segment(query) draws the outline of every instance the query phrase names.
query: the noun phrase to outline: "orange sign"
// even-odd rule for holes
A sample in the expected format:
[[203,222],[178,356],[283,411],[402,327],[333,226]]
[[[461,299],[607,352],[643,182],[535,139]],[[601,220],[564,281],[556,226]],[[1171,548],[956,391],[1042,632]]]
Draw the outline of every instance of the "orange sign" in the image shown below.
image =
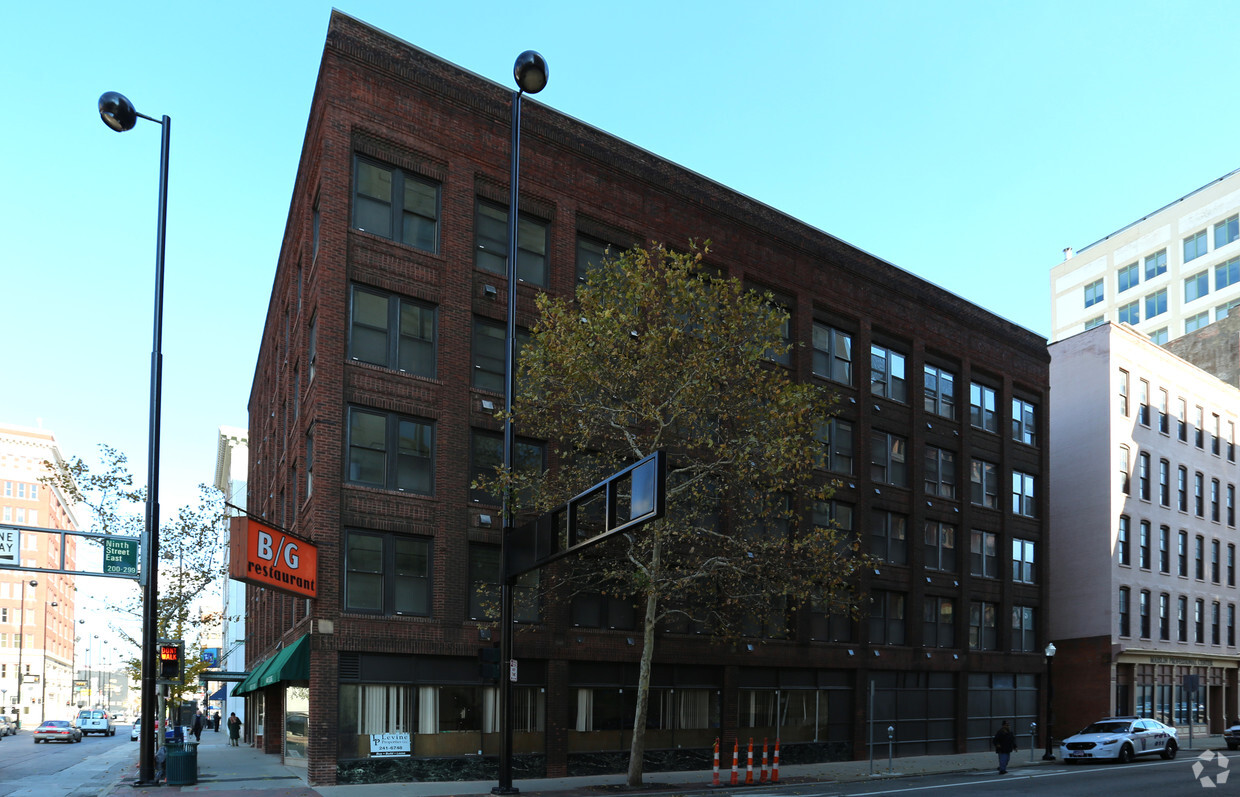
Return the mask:
[[271,588],[312,599],[317,596],[317,548],[314,544],[275,529],[251,518],[233,517],[230,522],[230,575],[233,579],[259,586]]

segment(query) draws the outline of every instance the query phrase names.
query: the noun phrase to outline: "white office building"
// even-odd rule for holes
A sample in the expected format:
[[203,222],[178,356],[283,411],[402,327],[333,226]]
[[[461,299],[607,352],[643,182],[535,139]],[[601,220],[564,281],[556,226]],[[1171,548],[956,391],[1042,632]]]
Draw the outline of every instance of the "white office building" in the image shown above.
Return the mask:
[[1053,660],[1056,734],[1111,714],[1138,714],[1201,732],[1221,733],[1225,721],[1239,714],[1237,629],[1237,565],[1236,490],[1240,475],[1236,460],[1236,427],[1240,420],[1240,391],[1153,343],[1145,330],[1108,322],[1051,344],[1050,506],[1050,636],[1058,651]]
[[1240,302],[1240,170],[1236,170],[1079,250],[1065,249],[1065,260],[1051,270],[1052,342],[1109,322],[1130,324],[1156,343],[1164,344],[1227,316]]

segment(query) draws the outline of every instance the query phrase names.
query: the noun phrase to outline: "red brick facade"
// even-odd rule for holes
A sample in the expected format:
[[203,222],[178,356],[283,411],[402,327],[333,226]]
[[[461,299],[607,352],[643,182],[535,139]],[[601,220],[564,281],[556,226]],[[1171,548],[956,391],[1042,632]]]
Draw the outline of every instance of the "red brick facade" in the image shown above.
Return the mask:
[[[499,542],[498,522],[485,526],[479,517],[499,509],[470,500],[471,431],[500,429],[483,402],[501,405],[502,395],[472,387],[474,319],[504,322],[505,277],[475,268],[475,214],[479,197],[507,206],[510,92],[342,14],[333,13],[293,195],[251,393],[249,508],[319,545],[318,598],[308,602],[250,588],[247,648],[251,666],[308,632],[312,637],[308,760],[312,783],[336,782],[341,683],[405,660],[409,671],[451,661],[457,672],[476,656],[482,624],[469,620],[469,544]],[[1012,440],[1010,409],[1013,396],[1037,407],[1036,439],[1046,441],[1048,360],[1044,340],[902,270],[693,173],[527,99],[524,106],[521,212],[548,222],[548,290],[563,295],[574,290],[578,234],[626,245],[652,239],[680,246],[690,238],[712,241],[711,266],[775,292],[790,309],[796,349],[790,367],[800,379],[811,380],[814,322],[845,330],[852,343],[852,384],[840,387],[843,417],[853,424],[855,466],[835,497],[854,507],[855,529],[867,540],[872,512],[891,511],[908,517],[907,561],[865,576],[863,588],[891,590],[905,596],[904,644],[871,645],[865,621],[853,628],[850,643],[811,642],[809,612],[799,613],[789,639],[755,644],[753,652],[720,649],[693,635],[665,634],[655,655],[663,668],[713,666],[725,749],[737,734],[738,691],[833,677],[852,697],[839,739],[847,755],[865,756],[868,684],[875,673],[893,673],[888,697],[894,700],[934,673],[952,686],[948,736],[906,740],[905,752],[966,749],[989,735],[990,711],[973,718],[968,695],[982,695],[978,674],[1001,686],[1019,675],[1025,709],[1045,662],[1040,652],[1012,653],[1011,610],[1020,605],[1036,611],[1036,652],[1045,644],[1044,583],[1013,583],[1010,540],[1030,539],[1044,563],[1047,450]],[[575,628],[564,607],[550,607],[516,638],[516,656],[546,691],[545,770],[550,776],[571,771],[573,684],[588,663],[636,662],[633,632]],[[344,529],[430,539],[432,584],[429,617],[344,611]],[[360,284],[435,308],[437,327],[435,377],[425,378],[349,359],[350,288]],[[433,493],[427,496],[349,483],[349,407],[396,413],[434,424]],[[353,228],[353,178],[357,154],[436,184],[440,192],[436,246],[433,253]],[[870,481],[869,442],[874,429],[906,439],[909,489]],[[871,342],[904,355],[907,399],[895,402],[872,394],[869,379]],[[926,570],[921,535],[927,519],[956,527],[956,567],[950,571]],[[932,415],[923,408],[922,373],[927,363],[955,374],[955,417]],[[927,496],[923,485],[927,444],[955,453],[955,499]],[[928,595],[954,600],[954,646],[923,645],[923,608]],[[969,501],[970,462],[974,457],[998,466],[998,509],[980,509]],[[981,432],[969,424],[969,383],[976,380],[994,389],[998,432]],[[998,618],[991,651],[969,650],[969,606],[983,601]],[[1039,478],[1034,519],[1010,512],[1010,473],[1015,469]],[[985,530],[998,545],[991,578],[970,576],[970,530]],[[267,751],[279,750],[280,690],[265,689]],[[518,324],[531,326],[537,287],[518,286]],[[306,496],[307,436],[313,436],[313,494]]]

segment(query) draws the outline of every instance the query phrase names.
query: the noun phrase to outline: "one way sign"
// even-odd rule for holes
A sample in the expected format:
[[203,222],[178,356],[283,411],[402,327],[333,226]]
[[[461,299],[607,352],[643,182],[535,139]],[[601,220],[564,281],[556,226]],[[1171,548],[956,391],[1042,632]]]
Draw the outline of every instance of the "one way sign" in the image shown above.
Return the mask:
[[19,530],[12,528],[4,528],[0,530],[0,565],[5,564],[17,564],[17,560],[19,548]]

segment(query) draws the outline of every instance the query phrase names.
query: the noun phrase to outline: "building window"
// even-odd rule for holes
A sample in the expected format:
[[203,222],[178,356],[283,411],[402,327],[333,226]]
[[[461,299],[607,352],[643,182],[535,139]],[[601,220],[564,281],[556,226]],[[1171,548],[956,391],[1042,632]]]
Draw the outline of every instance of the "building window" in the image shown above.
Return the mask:
[[[471,436],[470,483],[477,483],[494,477],[498,468],[503,465],[503,435],[497,432],[474,430]],[[514,442],[513,456],[515,470],[527,472],[541,472],[544,466],[545,447],[543,443],[523,438],[517,438]],[[470,495],[472,501],[498,505],[502,503],[500,497],[480,488],[471,488]]]
[[1236,647],[1236,625],[1235,621],[1236,617],[1236,608],[1234,604],[1228,604],[1227,611],[1227,645],[1230,647]]
[[1137,407],[1138,411],[1137,418],[1139,423],[1144,426],[1148,427],[1150,422],[1149,389],[1149,382],[1144,379],[1139,379],[1138,384]]
[[[472,343],[473,387],[499,393],[505,393],[506,341],[506,326],[502,323],[475,317]],[[518,363],[523,348],[529,342],[530,336],[527,330],[518,329],[516,335],[516,355]]]
[[1205,552],[1204,537],[1201,535],[1196,535],[1194,543],[1194,571],[1196,580],[1205,581]]
[[1147,639],[1150,637],[1150,592],[1147,590],[1142,590],[1139,594],[1139,624],[1140,638]]
[[969,649],[974,650],[995,650],[997,646],[997,605],[991,602],[979,601],[970,601],[969,628]]
[[1170,530],[1168,526],[1160,526],[1159,537],[1159,572],[1166,574],[1170,574]]
[[429,616],[431,611],[430,543],[427,539],[349,530],[346,534],[345,571],[345,610],[393,615],[405,614]]
[[1034,620],[1034,608],[1025,606],[1014,606],[1012,613],[1012,636],[1011,643],[1013,652],[1033,652],[1037,651],[1036,638],[1036,628]]
[[1150,464],[1150,455],[1146,452],[1141,452],[1138,456],[1138,474],[1139,494],[1140,500],[1149,501],[1151,493]]
[[1235,462],[1235,423],[1232,421],[1228,421],[1227,457],[1229,462]]
[[1151,526],[1148,520],[1142,520],[1139,525],[1138,556],[1138,568],[1147,570],[1151,568]]
[[1185,399],[1181,398],[1177,401],[1178,411],[1178,437],[1180,441],[1187,442],[1187,404]]
[[1168,460],[1164,459],[1160,459],[1159,466],[1159,504],[1164,507],[1170,507],[1170,496],[1169,473],[1170,465]]
[[1221,320],[1229,316],[1231,312],[1240,306],[1240,299],[1233,299],[1216,307],[1215,312],[1215,321]]
[[1187,642],[1187,615],[1188,611],[1187,606],[1187,597],[1182,595],[1177,598],[1177,637],[1179,642]]
[[948,418],[954,418],[954,409],[955,405],[954,386],[955,375],[951,372],[941,368],[926,364],[924,368],[924,408],[926,412]]
[[1221,435],[1220,420],[1218,413],[1212,414],[1211,439],[1211,453],[1215,456],[1220,456],[1220,437]]
[[1105,316],[1098,316],[1087,320],[1084,324],[1084,330],[1088,331],[1089,330],[1101,326],[1105,323]]
[[1139,324],[1141,319],[1140,301],[1133,301],[1123,305],[1118,308],[1118,320],[1121,324],[1126,323],[1131,325],[1135,325]]
[[1130,494],[1130,451],[1127,445],[1120,445],[1118,455],[1118,463],[1119,485],[1121,492],[1126,495]]
[[923,638],[922,643],[924,647],[933,648],[955,648],[954,621],[954,604],[953,599],[944,597],[928,597],[923,601],[924,613]]
[[1099,279],[1085,286],[1084,291],[1084,306],[1089,307],[1104,300],[1104,289],[1103,280]]
[[1226,490],[1226,522],[1229,527],[1235,527],[1235,485],[1228,484]]
[[1196,472],[1194,476],[1194,501],[1195,513],[1197,517],[1204,517],[1204,475],[1200,472]]
[[1235,577],[1236,573],[1236,545],[1229,543],[1227,547],[1227,559],[1226,564],[1227,582],[1227,586],[1232,587],[1236,586],[1236,581]]
[[1118,599],[1118,632],[1121,637],[1127,637],[1131,636],[1130,618],[1130,608],[1129,601],[1130,589],[1125,586],[1119,588]]
[[309,321],[307,337],[308,367],[307,381],[308,385],[313,382],[316,372],[317,346],[317,316],[313,316]]
[[994,433],[998,433],[998,421],[996,411],[996,389],[974,382],[970,386],[970,422],[973,427]]
[[1036,421],[1035,406],[1031,403],[1016,398],[1012,399],[1012,431],[1014,440],[1032,446],[1036,446]]
[[907,517],[896,513],[881,511],[873,513],[871,538],[871,555],[878,560],[901,565],[907,564]]
[[1215,289],[1218,290],[1240,282],[1240,257],[1234,257],[1227,261],[1215,266]]
[[1145,258],[1145,278],[1147,281],[1166,272],[1167,266],[1167,250],[1163,249]]
[[1159,432],[1165,435],[1169,433],[1169,398],[1167,389],[1159,388]]
[[321,221],[320,197],[316,194],[312,210],[312,246],[311,259],[312,263],[316,262],[319,249]]
[[[502,579],[500,547],[495,545],[470,544],[468,554],[468,575],[469,583],[468,606],[468,618],[472,620],[493,621],[500,617]],[[513,590],[513,616],[519,622],[535,622],[539,621],[538,588],[538,570],[524,574],[516,580]]]
[[1168,306],[1168,292],[1165,288],[1145,296],[1145,313],[1147,320],[1167,312]]
[[871,610],[869,626],[871,644],[905,645],[905,594],[882,590],[874,590],[871,599]]
[[928,495],[951,499],[956,498],[956,486],[957,480],[954,456],[954,452],[927,445],[925,459],[925,490]]
[[971,534],[970,547],[970,573],[975,576],[990,578],[998,578],[997,538],[996,533],[973,530]]
[[1127,266],[1120,268],[1117,275],[1118,283],[1118,288],[1117,293],[1121,293],[1139,284],[1140,279],[1139,264],[1135,262]]
[[839,418],[831,418],[822,428],[820,437],[826,457],[825,466],[829,471],[845,475],[853,475],[854,458],[853,427],[851,423]]
[[1214,247],[1217,249],[1230,243],[1240,238],[1240,215],[1234,215],[1214,225]]
[[1189,334],[1203,328],[1209,324],[1209,314],[1207,310],[1187,317],[1185,321],[1185,334]]
[[871,479],[875,482],[900,487],[908,487],[908,474],[906,458],[907,442],[905,438],[896,435],[874,430],[871,434]]
[[306,483],[305,486],[305,498],[308,500],[313,494],[314,436],[312,432],[306,433],[305,460],[305,467],[304,465]]
[[1204,270],[1184,279],[1184,300],[1186,303],[1205,296],[1209,293],[1209,274],[1208,270]]
[[1130,378],[1129,374],[1126,370],[1120,369],[1119,374],[1118,394],[1120,414],[1124,417],[1129,417],[1129,396]]
[[433,493],[434,427],[431,422],[378,411],[349,408],[348,470],[348,482],[387,489],[428,494]]
[[1012,471],[1012,513],[1027,517],[1036,517],[1035,492],[1035,476],[1018,471]]
[[1208,250],[1208,245],[1205,229],[1183,239],[1183,248],[1184,256],[1183,261],[1186,263],[1190,261],[1206,254]]
[[885,397],[903,403],[907,403],[907,391],[905,373],[905,359],[903,355],[881,346],[871,344],[871,390],[873,395]]
[[1012,554],[1013,558],[1012,567],[1012,577],[1014,582],[1032,584],[1036,583],[1035,574],[1035,544],[1032,540],[1013,539]]
[[439,184],[395,168],[385,167],[359,157],[355,161],[354,227],[379,236],[432,252],[437,250],[439,208]]
[[434,379],[436,371],[436,311],[433,306],[355,285],[352,289],[352,297],[349,354],[352,359]]
[[1194,428],[1195,436],[1195,444],[1197,448],[1204,450],[1204,409],[1198,405],[1195,409],[1195,424]]
[[1166,593],[1161,593],[1159,597],[1158,614],[1159,612],[1159,639],[1163,641],[1170,641],[1170,619],[1169,615],[1170,611],[1170,596]]
[[1194,641],[1198,644],[1204,644],[1204,599],[1196,599],[1194,605]]
[[999,482],[997,465],[978,459],[972,459],[970,473],[971,481],[971,503],[993,509],[998,509]]
[[852,335],[819,322],[813,322],[813,373],[817,376],[846,385],[852,385],[852,357],[851,353]]
[[1183,466],[1179,466],[1177,470],[1177,488],[1178,510],[1182,512],[1187,512],[1188,507],[1187,500],[1187,468]]
[[1177,549],[1178,561],[1178,575],[1182,577],[1188,577],[1189,572],[1188,561],[1188,533],[1182,530],[1178,532],[1178,545]]
[[603,241],[583,235],[579,233],[576,239],[576,278],[579,283],[585,282],[589,271],[601,265],[610,258],[616,257],[625,247]]
[[[475,225],[476,266],[484,271],[501,275],[507,275],[508,221],[508,212],[506,207],[479,198],[476,206]],[[549,232],[548,224],[521,213],[519,217],[517,239],[516,274],[518,281],[545,287],[548,275],[547,260]]]
[[1212,479],[1211,484],[1211,520],[1218,523],[1220,519],[1220,483],[1218,479]]
[[1119,565],[1131,565],[1130,519],[1127,516],[1121,515],[1118,522],[1116,548]]
[[924,527],[924,545],[925,565],[926,569],[947,572],[955,572],[957,567],[956,550],[956,528],[951,525],[935,521],[927,520]]

